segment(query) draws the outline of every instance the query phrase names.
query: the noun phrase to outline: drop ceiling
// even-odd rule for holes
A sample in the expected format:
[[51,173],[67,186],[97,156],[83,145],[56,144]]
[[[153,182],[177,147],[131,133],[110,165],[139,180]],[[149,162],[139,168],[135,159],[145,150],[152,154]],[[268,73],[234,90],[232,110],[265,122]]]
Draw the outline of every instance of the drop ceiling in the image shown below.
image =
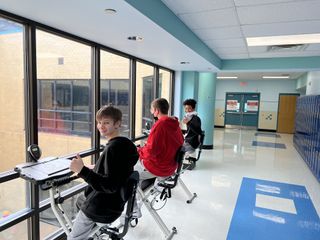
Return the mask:
[[320,56],[320,44],[310,44],[302,50],[290,49],[280,51],[268,51],[268,47],[247,47],[246,40],[247,37],[256,37],[286,35],[307,34],[316,33],[320,32],[320,0],[214,0],[162,0],[186,25],[222,59],[270,58],[279,57],[289,57]]
[[[113,0],[67,0],[43,1],[33,0],[0,0],[0,9],[44,24],[73,34],[124,52],[174,70],[209,71],[219,71],[218,75],[231,74],[225,73],[209,62],[125,1]],[[320,44],[310,44],[299,50],[295,49],[273,51],[269,51],[267,47],[248,47],[245,38],[249,37],[283,35],[315,33],[320,33],[320,0],[314,0],[184,0],[161,0],[164,4],[222,60],[237,59],[247,59],[320,56]],[[128,36],[143,36],[143,42],[128,41]],[[105,8],[112,8],[116,10],[117,14],[105,14]],[[304,71],[299,71],[291,75],[300,76]],[[273,74],[288,74],[288,72],[277,71]],[[179,64],[184,61],[190,62],[190,64]],[[248,78],[255,74],[263,74],[254,72]]]

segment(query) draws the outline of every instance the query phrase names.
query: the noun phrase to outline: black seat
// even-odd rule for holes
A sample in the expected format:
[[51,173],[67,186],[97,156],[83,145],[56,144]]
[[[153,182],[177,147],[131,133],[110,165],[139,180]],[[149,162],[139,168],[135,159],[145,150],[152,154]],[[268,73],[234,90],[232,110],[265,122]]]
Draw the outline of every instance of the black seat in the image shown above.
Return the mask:
[[194,169],[196,165],[196,160],[197,162],[200,158],[203,146],[205,135],[205,131],[202,131],[200,135],[198,136],[199,138],[199,146],[197,147],[198,151],[198,154],[196,158],[192,157],[189,157],[185,159],[188,160],[188,163],[184,163],[183,165],[183,169],[187,169],[190,170]]
[[165,196],[166,197],[170,198],[171,196],[171,189],[172,189],[177,185],[178,179],[181,173],[185,151],[184,152],[182,145],[178,150],[175,157],[175,160],[178,164],[175,174],[159,182],[158,185],[159,186],[164,188],[160,197],[161,198]]
[[[176,171],[173,175],[165,179],[158,182],[158,186],[162,187],[164,188],[163,195],[167,190],[167,196],[165,196],[171,198],[171,189],[173,189],[177,184],[178,179],[181,171],[184,157],[185,153],[183,150],[182,146],[178,148],[175,158],[175,160],[178,164]],[[141,182],[141,188],[143,191],[150,187],[150,186],[154,184],[156,178],[150,178],[152,179],[147,179]]]
[[201,154],[204,141],[205,135],[205,131],[202,131],[200,136],[199,137],[200,143],[198,147],[199,150],[198,151],[197,162],[199,159]]
[[121,189],[121,193],[123,200],[127,201],[127,206],[125,212],[125,217],[122,232],[119,232],[119,229],[113,227],[109,227],[105,226],[101,227],[95,235],[91,238],[88,240],[99,239],[100,235],[104,234],[108,235],[110,239],[114,240],[118,240],[123,239],[127,232],[129,227],[129,224],[132,218],[134,202],[135,202],[136,192],[139,181],[139,174],[137,171],[133,171],[131,175],[129,177],[125,186]]

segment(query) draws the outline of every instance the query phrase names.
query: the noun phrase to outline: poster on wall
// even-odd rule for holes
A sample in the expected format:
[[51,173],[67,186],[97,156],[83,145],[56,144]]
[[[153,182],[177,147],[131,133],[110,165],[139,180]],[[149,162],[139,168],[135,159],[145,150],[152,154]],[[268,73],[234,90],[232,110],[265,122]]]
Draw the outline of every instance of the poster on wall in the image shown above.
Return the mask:
[[240,108],[240,102],[239,104],[238,100],[227,100],[227,111],[236,111],[238,112]]
[[247,100],[247,102],[245,104],[245,112],[252,111],[256,112],[257,110],[258,112],[258,102],[259,104],[258,100]]

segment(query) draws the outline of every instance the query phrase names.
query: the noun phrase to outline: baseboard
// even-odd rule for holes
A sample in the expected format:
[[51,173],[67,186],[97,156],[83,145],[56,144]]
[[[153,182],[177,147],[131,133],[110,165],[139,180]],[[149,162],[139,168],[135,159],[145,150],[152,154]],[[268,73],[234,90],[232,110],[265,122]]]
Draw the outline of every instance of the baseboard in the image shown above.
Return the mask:
[[214,128],[225,128],[225,126],[222,126],[214,125]]
[[203,144],[202,149],[213,149],[213,145],[204,145]]
[[276,130],[266,129],[262,129],[258,128],[257,130],[259,131],[270,132],[276,132]]

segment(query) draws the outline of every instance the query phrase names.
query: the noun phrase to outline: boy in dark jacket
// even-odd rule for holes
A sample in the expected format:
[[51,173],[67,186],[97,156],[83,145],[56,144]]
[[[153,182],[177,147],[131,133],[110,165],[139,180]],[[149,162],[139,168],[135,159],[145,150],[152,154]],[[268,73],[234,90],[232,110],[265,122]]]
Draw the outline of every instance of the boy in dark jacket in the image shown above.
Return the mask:
[[133,167],[136,163],[138,159],[138,155],[136,147],[129,139],[120,136],[120,130],[122,115],[120,110],[111,106],[104,106],[96,113],[97,127],[101,135],[105,137],[108,141],[104,150],[93,168],[85,166],[79,155],[71,161],[70,167],[71,171],[75,172],[89,184],[85,191],[85,199],[77,216],[73,225],[72,231],[67,240],[74,240],[87,239],[92,229],[96,222],[103,223],[110,223],[116,220],[121,214],[124,208],[125,202],[121,196],[120,190],[124,185],[127,179],[133,171]]
[[184,143],[183,145],[186,152],[186,156],[190,160],[195,161],[196,159],[194,155],[196,150],[200,144],[200,136],[202,133],[201,125],[201,121],[196,111],[195,110],[196,104],[197,102],[193,99],[186,99],[183,103],[184,108],[186,114],[182,121],[187,126],[187,130],[186,130]]

